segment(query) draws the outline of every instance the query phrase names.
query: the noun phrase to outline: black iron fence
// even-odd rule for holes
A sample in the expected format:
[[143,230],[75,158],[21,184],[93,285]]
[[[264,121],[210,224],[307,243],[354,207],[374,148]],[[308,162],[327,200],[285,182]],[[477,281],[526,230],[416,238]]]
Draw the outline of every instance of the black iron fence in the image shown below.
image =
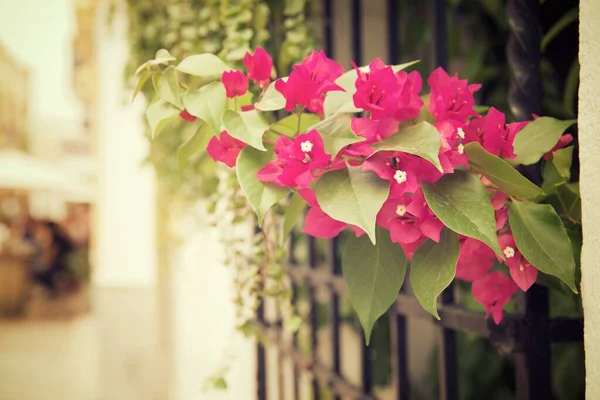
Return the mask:
[[[517,312],[508,314],[499,326],[479,313],[465,310],[455,303],[455,289],[452,285],[442,294],[439,309],[440,321],[434,320],[409,293],[401,292],[395,304],[389,309],[393,394],[403,400],[411,398],[411,385],[408,370],[411,353],[407,340],[407,318],[425,319],[438,325],[441,332],[438,348],[439,399],[455,400],[459,398],[457,333],[471,333],[487,339],[503,357],[511,357],[514,361],[514,389],[518,400],[552,400],[552,343],[583,341],[582,319],[576,318],[550,318],[548,288],[535,284],[527,293],[519,298]],[[283,365],[285,359],[293,362],[293,400],[300,399],[300,375],[308,376],[312,387],[310,398],[321,399],[321,388],[326,388],[332,399],[375,399],[370,348],[362,345],[359,362],[361,370],[360,385],[349,381],[342,372],[342,364],[340,300],[348,290],[341,275],[339,247],[339,238],[329,242],[326,268],[318,267],[317,240],[309,237],[305,242],[307,255],[305,263],[298,263],[294,255],[300,246],[295,239],[291,244],[292,256],[286,270],[295,288],[306,287],[309,311],[307,324],[310,330],[308,352],[299,350],[297,337],[287,341],[281,323],[265,317],[264,306],[259,307],[258,321],[265,338],[258,346],[257,358],[258,400],[285,399]],[[539,24],[540,0],[508,0],[505,8],[509,29],[509,39],[506,47],[508,66],[511,73],[509,100],[511,112],[517,119],[526,119],[541,112],[543,95],[540,68],[541,52],[540,48],[541,36]],[[432,27],[432,58],[434,66],[446,67],[448,62],[446,0],[430,0],[429,8]],[[363,32],[361,14],[369,0],[347,0],[350,11],[350,31],[352,58],[360,65],[363,61]],[[327,348],[330,353],[327,365],[321,362],[318,355],[319,343],[317,332],[318,318],[316,291],[326,291],[329,300],[328,331],[330,335]],[[393,64],[400,62],[401,54],[397,18],[400,0],[387,0],[387,27],[388,61]],[[324,45],[327,54],[335,58],[336,54],[333,37],[336,20],[331,0],[322,0]],[[267,360],[266,347],[276,348],[278,356],[275,375],[266,369],[273,367]],[[274,376],[279,380],[278,393],[268,393],[269,381]],[[535,170],[528,175],[535,179]]]

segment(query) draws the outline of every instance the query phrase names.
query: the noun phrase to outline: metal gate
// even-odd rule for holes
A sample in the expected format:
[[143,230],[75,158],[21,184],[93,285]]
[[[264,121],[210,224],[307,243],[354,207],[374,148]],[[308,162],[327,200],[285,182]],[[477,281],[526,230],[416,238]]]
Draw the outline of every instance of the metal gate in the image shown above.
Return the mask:
[[[401,292],[395,304],[389,309],[390,327],[392,384],[395,397],[405,400],[410,398],[411,383],[407,372],[412,349],[407,345],[407,317],[426,319],[437,324],[441,332],[438,348],[439,399],[455,400],[459,398],[457,339],[457,333],[470,333],[488,339],[503,357],[513,357],[515,369],[514,386],[517,400],[548,400],[553,398],[551,370],[552,343],[583,341],[582,320],[577,318],[550,318],[548,290],[545,286],[535,285],[518,300],[518,312],[506,315],[500,326],[484,319],[481,313],[468,311],[455,304],[455,288],[451,286],[442,295],[439,307],[440,321],[434,320],[410,294]],[[326,269],[318,262],[317,239],[305,237],[302,245],[297,238],[291,241],[291,258],[286,270],[295,288],[306,287],[309,308],[307,325],[310,331],[310,344],[308,354],[299,350],[297,337],[287,341],[280,323],[266,318],[263,305],[259,307],[257,319],[264,336],[257,350],[258,400],[290,398],[283,393],[283,373],[278,373],[278,393],[268,393],[266,347],[277,348],[278,355],[277,368],[281,371],[284,358],[293,361],[293,400],[300,399],[300,374],[307,374],[312,388],[310,397],[316,399],[322,398],[320,388],[326,388],[332,399],[376,399],[373,389],[371,349],[362,344],[359,361],[361,372],[360,386],[344,378],[342,371],[340,328],[340,298],[347,290],[340,271],[339,238],[328,241]],[[529,119],[531,115],[541,113],[543,92],[540,71],[541,51],[541,32],[539,28],[540,0],[508,0],[506,6],[509,35],[506,51],[511,77],[508,100],[512,114],[518,119]],[[429,0],[430,20],[432,24],[432,53],[434,66],[448,67],[446,0]],[[319,344],[317,332],[318,317],[316,290],[326,291],[329,298],[329,365],[323,364],[317,355]],[[364,32],[360,12],[369,0],[347,0],[350,13],[352,59],[359,65],[365,62],[362,58]],[[398,63],[401,57],[397,20],[399,0],[388,0],[386,5],[387,25],[388,61],[392,64]],[[336,59],[333,36],[334,20],[332,0],[322,0],[325,52]],[[307,254],[306,262],[298,262],[294,255],[300,246],[304,246]],[[530,178],[536,174],[529,171]]]

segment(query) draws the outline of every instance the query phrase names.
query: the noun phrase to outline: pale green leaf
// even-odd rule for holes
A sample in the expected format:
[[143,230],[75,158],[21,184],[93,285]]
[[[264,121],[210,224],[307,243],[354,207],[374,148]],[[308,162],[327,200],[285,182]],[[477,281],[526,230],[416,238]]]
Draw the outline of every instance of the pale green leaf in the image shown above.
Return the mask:
[[544,181],[542,186],[547,192],[551,192],[556,188],[569,181],[571,174],[570,170],[573,156],[573,145],[565,148],[555,151],[551,159],[544,164],[543,173],[543,179]]
[[444,289],[451,283],[455,276],[459,253],[459,242],[456,234],[445,227],[441,233],[439,244],[429,239],[424,242],[415,252],[411,261],[410,268],[410,279],[411,287],[415,295],[422,307],[436,318],[440,319],[437,309],[437,299]]
[[[324,104],[324,114],[326,117],[336,112],[345,113],[354,113],[363,111],[363,110],[355,107],[352,97],[356,91],[355,83],[357,79],[358,75],[355,69],[353,69],[346,72],[338,78],[334,82],[346,91],[335,91],[329,92],[326,96]],[[395,73],[413,65],[419,62],[418,60],[410,62],[391,66]],[[363,72],[369,72],[369,65],[358,68]]]
[[221,130],[221,117],[227,106],[227,99],[225,89],[221,82],[213,82],[197,90],[186,91],[183,98],[183,103],[187,111],[192,115],[202,120],[210,125],[214,132],[219,133]]
[[227,109],[222,115],[222,124],[225,130],[233,137],[261,151],[266,151],[262,141],[262,136],[268,128],[267,124],[262,118],[257,111],[253,110],[249,111],[236,113],[236,112]]
[[[256,109],[263,111],[276,111],[280,110],[284,108],[286,103],[284,96],[280,92],[275,89],[275,81],[270,84],[267,88],[265,92],[260,99],[255,105]],[[287,77],[281,79],[287,80]]]
[[364,230],[375,245],[376,241],[375,228],[376,216],[389,194],[389,183],[369,171],[363,172],[360,167],[348,167],[347,168],[328,172],[323,175],[317,183],[315,188],[317,201],[325,213],[334,219],[357,226]]
[[181,110],[183,107],[181,100],[181,96],[179,83],[176,69],[172,66],[170,66],[163,71],[154,73],[152,78],[155,91],[160,98],[165,101],[172,104]]
[[342,257],[342,273],[348,287],[350,300],[364,330],[366,343],[369,343],[373,325],[380,316],[384,314],[395,301],[404,280],[406,269],[406,258],[400,245],[391,242],[388,232],[378,227],[377,232],[377,245],[373,245],[365,235],[359,238],[349,236],[344,246]]
[[423,190],[427,204],[438,218],[450,229],[457,233],[474,238],[486,244],[495,251],[498,256],[504,259],[498,240],[495,227],[495,214],[491,204],[490,198],[484,186],[478,177],[471,173],[456,171],[452,174],[447,174],[434,184],[423,183]]
[[282,240],[285,241],[285,240],[295,225],[299,218],[302,214],[306,207],[306,202],[299,194],[295,193],[294,194],[285,208],[283,223],[283,236]]
[[273,205],[283,198],[289,193],[288,189],[269,183],[264,183],[257,179],[256,174],[262,168],[270,161],[273,155],[273,151],[260,151],[248,145],[241,151],[236,164],[236,172],[239,184],[249,203],[257,215],[258,221],[258,225],[261,226],[265,215]]
[[509,223],[518,249],[528,261],[540,271],[558,278],[566,284],[573,292],[577,293],[574,279],[575,273],[575,264],[569,238],[561,220],[551,205],[513,201],[509,207]]
[[173,61],[177,59],[171,55],[168,50],[164,49],[160,49],[156,52],[154,62],[158,64],[167,64],[171,61]]
[[149,106],[146,111],[146,116],[151,129],[151,134],[153,138],[161,132],[173,118],[177,116],[180,112],[180,110],[168,103],[162,100],[158,100]]
[[526,125],[516,136],[514,142],[514,152],[516,156],[512,161],[517,164],[529,165],[538,162],[543,155],[552,149],[566,129],[575,123],[577,120],[568,120],[564,121],[555,119],[550,117],[541,117]]
[[181,172],[190,158],[199,153],[204,151],[211,137],[215,134],[210,125],[202,122],[200,126],[197,130],[189,139],[178,147],[177,152],[177,162],[179,171]]
[[134,89],[132,96],[132,102],[134,101],[138,93],[143,89],[150,78],[151,78],[153,74],[150,70],[146,70],[141,73],[139,77],[135,88]]
[[271,125],[269,129],[277,133],[290,137],[294,137],[297,132],[301,134],[307,132],[309,128],[320,122],[321,120],[319,116],[315,114],[305,113],[301,113],[300,125],[298,127],[298,115],[294,114],[288,116],[278,121]]
[[464,149],[468,156],[469,163],[472,168],[486,176],[494,184],[505,193],[512,196],[529,199],[535,199],[545,194],[544,191],[530,181],[522,175],[514,168],[505,161],[489,153],[477,142],[471,142],[466,145]]
[[350,144],[361,142],[365,139],[352,133],[351,124],[351,115],[339,113],[332,115],[309,128],[309,130],[315,129],[320,133],[324,143],[325,152],[331,154],[332,159],[334,159],[342,148]]
[[177,68],[180,72],[208,79],[219,79],[223,72],[231,70],[231,69],[227,64],[214,54],[205,53],[203,54],[198,54],[189,56],[180,62]]
[[441,145],[441,141],[439,133],[435,127],[427,122],[423,121],[413,126],[406,127],[389,137],[373,145],[372,148],[376,151],[398,151],[415,155],[420,157],[432,163],[438,170],[443,171],[438,155]]

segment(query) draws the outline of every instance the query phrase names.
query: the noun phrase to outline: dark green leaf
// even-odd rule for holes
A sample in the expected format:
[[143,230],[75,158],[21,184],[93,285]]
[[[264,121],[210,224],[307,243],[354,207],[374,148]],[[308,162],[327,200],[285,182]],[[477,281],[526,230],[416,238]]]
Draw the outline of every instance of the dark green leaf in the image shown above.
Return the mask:
[[262,136],[268,128],[267,124],[255,110],[237,113],[227,109],[222,116],[222,124],[225,130],[233,137],[259,150],[264,151],[266,150],[262,141]]
[[472,142],[465,145],[465,151],[468,156],[469,163],[473,169],[483,174],[500,189],[505,193],[512,196],[529,199],[535,199],[545,194],[543,190],[538,187],[522,175],[505,161],[487,152],[479,143]]
[[375,228],[376,216],[389,194],[389,183],[377,177],[374,173],[362,171],[360,167],[348,167],[344,169],[327,172],[318,181],[315,188],[317,201],[325,213],[337,220],[357,226],[364,230],[375,245],[376,242]]
[[559,215],[573,223],[577,224],[581,224],[581,199],[579,193],[579,183],[573,183],[571,184],[564,184],[556,188],[555,192],[545,200],[553,206]]
[[223,72],[230,70],[231,68],[216,55],[208,53],[198,54],[189,56],[180,62],[177,68],[180,72],[208,79],[219,79]]
[[450,229],[460,234],[474,238],[486,244],[491,248],[503,259],[504,257],[500,249],[495,227],[495,216],[488,193],[479,178],[473,174],[457,170],[454,174],[447,174],[434,184],[423,184],[423,190],[427,203],[436,216]]
[[181,172],[190,158],[195,155],[205,150],[207,144],[211,137],[215,134],[210,126],[205,123],[201,123],[200,127],[197,130],[189,139],[177,148],[177,161],[179,172]]
[[429,123],[424,121],[412,126],[406,127],[389,137],[373,145],[372,148],[376,151],[400,151],[418,156],[432,163],[438,170],[442,170],[438,155],[441,144],[439,133],[435,127]]
[[351,302],[364,329],[366,343],[369,344],[372,328],[375,322],[394,302],[403,283],[406,270],[406,258],[400,245],[391,242],[388,232],[378,227],[377,232],[377,245],[373,245],[365,236],[358,238],[350,235],[345,244],[342,256],[342,268],[343,276],[347,284]]
[[153,138],[161,132],[171,120],[172,120],[181,112],[177,108],[170,104],[162,100],[159,100],[149,106],[146,111],[146,116],[151,129],[151,134]]
[[217,133],[221,131],[221,117],[227,106],[227,99],[224,87],[221,82],[213,82],[197,90],[187,91],[182,99],[185,107],[190,114],[202,120],[210,125],[213,130]]
[[573,292],[578,293],[574,282],[575,264],[569,238],[561,220],[551,205],[517,201],[513,200],[509,208],[509,223],[518,249],[529,262],[542,272],[556,277],[563,281]]
[[283,236],[282,240],[285,241],[287,237],[302,214],[306,207],[306,203],[302,197],[295,192],[285,209],[284,217],[283,222]]
[[577,7],[574,7],[563,15],[548,31],[543,37],[541,46],[543,52],[547,48],[548,44],[557,36],[567,27],[572,23],[578,20],[579,11]]
[[573,152],[574,146],[570,146],[565,148],[555,151],[551,159],[544,164],[543,173],[543,187],[545,191],[549,192],[569,181],[571,175],[570,170],[572,162]]
[[352,132],[351,125],[351,117],[347,114],[334,114],[316,124],[310,127],[309,130],[315,129],[320,133],[323,139],[325,151],[331,155],[332,159],[334,159],[340,150],[347,145],[359,142],[364,140],[363,138],[356,135]]
[[514,152],[517,156],[512,160],[517,164],[529,165],[536,163],[544,154],[552,149],[566,129],[575,123],[577,120],[569,120],[563,121],[548,117],[541,117],[527,124],[516,136],[514,142]]
[[451,283],[455,276],[457,263],[459,255],[459,242],[456,234],[445,227],[441,233],[439,244],[433,241],[428,239],[417,249],[413,256],[410,266],[410,283],[414,293],[423,308],[440,320],[437,310],[437,299],[444,289]]
[[289,190],[274,184],[260,182],[256,177],[257,172],[266,164],[270,161],[273,155],[272,151],[260,151],[250,146],[248,146],[243,149],[238,157],[236,165],[236,172],[239,184],[249,203],[257,215],[258,219],[258,225],[261,226],[265,215],[272,206],[288,194]]

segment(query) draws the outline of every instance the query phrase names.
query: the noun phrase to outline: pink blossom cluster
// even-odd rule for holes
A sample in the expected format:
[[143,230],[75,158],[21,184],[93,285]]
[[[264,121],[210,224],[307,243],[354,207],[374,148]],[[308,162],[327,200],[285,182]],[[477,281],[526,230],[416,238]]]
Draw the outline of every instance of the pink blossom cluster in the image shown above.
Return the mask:
[[[364,141],[345,146],[337,155],[327,154],[321,133],[314,129],[294,137],[281,136],[273,143],[275,158],[258,171],[257,179],[296,190],[309,205],[303,230],[307,234],[322,238],[333,238],[349,225],[331,218],[317,203],[313,185],[323,173],[345,167],[346,163],[372,172],[389,183],[389,195],[377,216],[377,224],[388,231],[391,240],[401,246],[409,259],[427,238],[438,243],[443,224],[426,204],[422,188],[423,183],[434,183],[444,175],[453,173],[456,168],[469,168],[469,159],[463,148],[467,143],[477,142],[489,153],[508,160],[515,157],[513,143],[517,134],[530,121],[506,123],[505,114],[492,107],[484,117],[474,110],[474,94],[482,85],[471,84],[455,75],[451,76],[440,67],[426,79],[430,90],[428,105],[421,96],[423,82],[418,72],[397,71],[377,58],[364,69],[355,68],[357,76],[352,99],[355,107],[365,111],[352,119],[351,130]],[[507,196],[483,177],[496,217],[496,227],[504,260],[497,257],[493,250],[481,242],[470,237],[460,236],[460,251],[456,276],[472,284],[473,295],[497,324],[503,319],[503,309],[518,289],[527,291],[536,280],[538,272],[519,251],[508,225]],[[289,77],[277,80],[273,87],[285,97],[285,109],[291,113],[312,112],[322,117],[326,93],[345,90],[335,82],[345,71],[341,65],[321,52],[313,51],[302,63],[295,65]],[[372,145],[397,133],[400,123],[413,121],[425,111],[430,114],[441,139],[439,154],[441,171],[428,161],[408,153],[384,151],[375,152]],[[251,80],[263,92],[269,86],[272,67],[271,57],[260,47],[252,54],[247,54],[243,61],[248,73],[233,71],[223,73],[222,80],[229,98],[245,94]],[[245,144],[224,131],[210,140],[207,151],[214,159],[232,167]],[[573,138],[565,134],[552,151],[564,146]],[[358,236],[364,233],[359,227],[350,226]]]

